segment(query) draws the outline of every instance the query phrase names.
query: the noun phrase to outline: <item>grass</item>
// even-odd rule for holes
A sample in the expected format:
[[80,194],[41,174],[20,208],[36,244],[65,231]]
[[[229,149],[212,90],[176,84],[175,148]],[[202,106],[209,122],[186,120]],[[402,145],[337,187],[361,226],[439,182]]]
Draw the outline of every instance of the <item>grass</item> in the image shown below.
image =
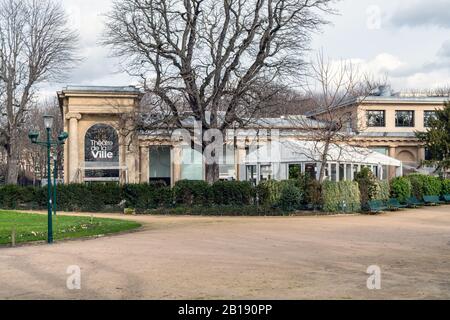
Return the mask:
[[[73,239],[112,234],[139,228],[141,225],[136,222],[121,220],[85,217],[67,216],[57,216],[53,218],[53,232],[55,240]],[[15,229],[16,239],[16,243],[25,243],[29,242],[42,241],[47,239],[47,216],[45,215],[22,213],[7,211],[0,211],[0,246],[11,244],[12,230]]]

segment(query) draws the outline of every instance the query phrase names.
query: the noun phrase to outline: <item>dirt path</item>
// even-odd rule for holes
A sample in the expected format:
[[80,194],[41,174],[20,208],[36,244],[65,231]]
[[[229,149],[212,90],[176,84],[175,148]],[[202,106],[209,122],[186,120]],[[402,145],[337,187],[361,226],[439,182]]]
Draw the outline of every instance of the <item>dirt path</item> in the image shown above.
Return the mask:
[[[145,228],[139,232],[92,240],[64,242],[50,246],[34,246],[0,249],[0,298],[5,299],[210,299],[339,299],[450,298],[450,206],[373,216],[242,218],[167,217],[105,215],[109,217],[136,220],[145,224]],[[67,268],[72,265],[80,266],[82,273],[82,290],[69,291],[66,286]],[[382,290],[368,291],[366,269],[373,264],[382,269]]]

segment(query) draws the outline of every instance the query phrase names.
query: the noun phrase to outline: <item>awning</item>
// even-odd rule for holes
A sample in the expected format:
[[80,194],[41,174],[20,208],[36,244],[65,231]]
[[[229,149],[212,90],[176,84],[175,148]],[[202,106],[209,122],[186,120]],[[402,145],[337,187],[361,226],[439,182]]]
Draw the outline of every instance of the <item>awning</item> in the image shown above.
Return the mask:
[[[250,153],[246,158],[245,163],[249,164],[266,163],[284,163],[309,162],[321,162],[321,157],[326,144],[321,142],[307,141],[284,141],[282,142],[272,142],[259,147],[259,149],[250,147]],[[366,165],[377,165],[401,167],[402,162],[394,158],[382,154],[366,148],[355,147],[348,145],[341,145],[331,144],[327,153],[327,162],[352,163]]]

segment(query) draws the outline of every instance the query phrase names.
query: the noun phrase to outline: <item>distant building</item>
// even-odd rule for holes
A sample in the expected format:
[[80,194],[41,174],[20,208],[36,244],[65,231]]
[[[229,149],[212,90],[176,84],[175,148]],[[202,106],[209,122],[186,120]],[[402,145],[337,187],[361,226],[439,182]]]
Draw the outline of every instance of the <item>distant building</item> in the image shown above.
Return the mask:
[[[73,183],[114,181],[124,183],[140,183],[163,181],[170,186],[181,179],[200,180],[204,178],[202,154],[173,140],[169,132],[164,130],[140,131],[129,134],[130,116],[139,109],[142,93],[136,87],[97,87],[69,86],[57,94],[64,119],[64,130],[70,134],[64,149],[64,183]],[[431,98],[415,99],[381,96],[371,96],[363,101],[357,99],[339,107],[340,112],[351,111],[354,121],[348,128],[355,132],[354,141],[357,145],[370,147],[379,153],[365,149],[347,150],[343,159],[333,159],[331,154],[326,174],[330,180],[353,180],[355,173],[365,166],[370,168],[381,179],[401,174],[402,163],[392,158],[396,158],[411,167],[417,167],[421,159],[425,158],[425,152],[414,137],[414,130],[423,130],[426,120],[436,108],[440,108],[444,100]],[[296,126],[292,119],[309,121],[317,129],[325,125],[320,119],[320,112],[312,114],[317,120],[301,116],[260,119],[226,138],[223,161],[220,167],[220,178],[225,180],[246,180],[256,182],[269,179],[289,179],[291,171],[308,173],[317,178],[321,162],[315,158],[315,153],[307,157],[299,151],[306,149],[311,150],[305,138],[305,132]],[[258,153],[265,150],[272,153],[270,158]],[[278,139],[281,143],[272,143]],[[280,149],[273,151],[274,146]]]
[[[376,89],[370,96],[352,99],[337,107],[335,112],[349,114],[349,127],[355,134],[353,141],[356,145],[369,148],[381,153],[397,159],[403,162],[405,172],[411,172],[425,170],[420,168],[422,160],[428,160],[428,154],[426,148],[416,137],[416,132],[426,132],[428,121],[434,116],[437,109],[442,109],[445,101],[449,101],[450,97],[433,97],[423,94],[411,94],[393,93],[388,85]],[[323,118],[323,109],[309,114],[309,116],[319,119]]]

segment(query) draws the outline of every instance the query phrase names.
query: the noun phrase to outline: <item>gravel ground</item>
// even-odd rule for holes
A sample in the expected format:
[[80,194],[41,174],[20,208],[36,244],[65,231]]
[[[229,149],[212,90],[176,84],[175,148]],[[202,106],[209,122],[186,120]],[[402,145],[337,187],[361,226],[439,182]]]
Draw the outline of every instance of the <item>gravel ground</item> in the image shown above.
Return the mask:
[[[450,205],[371,216],[278,217],[264,218],[169,217],[101,215],[105,217],[124,218],[142,222],[145,226],[138,232],[96,239],[61,242],[51,246],[35,245],[13,248],[0,248],[0,299],[433,299],[450,299]],[[81,290],[68,290],[66,284],[68,266],[79,266],[81,270]],[[369,276],[366,271],[372,264],[381,267],[381,290],[368,290],[366,284]]]

